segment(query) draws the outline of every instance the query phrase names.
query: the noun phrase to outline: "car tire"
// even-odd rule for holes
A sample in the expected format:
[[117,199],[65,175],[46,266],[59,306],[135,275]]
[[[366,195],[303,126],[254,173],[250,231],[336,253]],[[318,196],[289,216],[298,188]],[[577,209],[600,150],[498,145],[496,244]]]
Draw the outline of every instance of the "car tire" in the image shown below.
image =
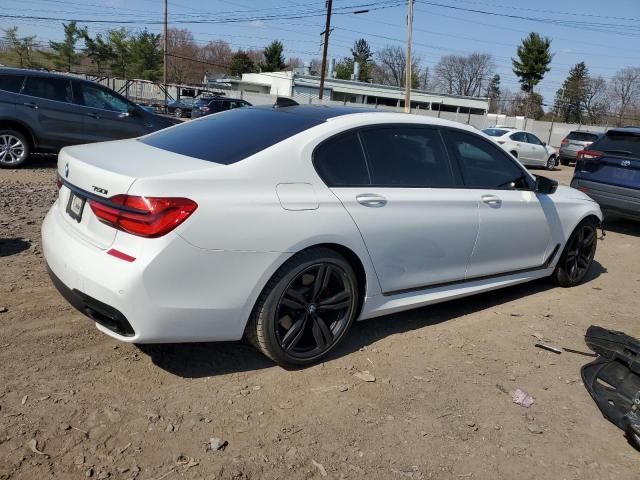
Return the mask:
[[545,167],[547,170],[552,171],[555,169],[556,165],[556,159],[554,155],[551,155],[548,159]]
[[552,276],[553,280],[560,286],[566,288],[576,286],[583,282],[591,267],[597,246],[597,233],[598,221],[592,217],[584,220],[575,228],[568,240]]
[[569,166],[570,165],[570,161],[569,160],[564,158],[560,158],[560,161],[561,165],[565,166]]
[[183,116],[183,114],[182,109],[178,108],[177,107],[174,111],[174,113],[175,117],[180,118],[184,117]]
[[0,129],[0,168],[14,168],[23,165],[28,158],[31,150],[31,146],[26,136],[20,132],[10,129]]
[[335,251],[324,247],[318,247],[301,252],[288,259],[275,273],[264,288],[255,305],[245,331],[245,337],[261,352],[279,365],[297,367],[313,364],[325,356],[343,339],[357,315],[359,303],[359,292],[356,274],[347,260]]

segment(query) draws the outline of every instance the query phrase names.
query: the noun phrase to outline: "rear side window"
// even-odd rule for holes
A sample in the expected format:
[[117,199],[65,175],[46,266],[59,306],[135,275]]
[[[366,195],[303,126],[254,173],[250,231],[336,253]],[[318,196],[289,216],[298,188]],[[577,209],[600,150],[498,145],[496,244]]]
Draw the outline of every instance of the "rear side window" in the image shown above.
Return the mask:
[[495,128],[489,128],[482,131],[489,136],[498,137],[505,135],[508,132],[508,130],[499,129]]
[[584,132],[578,131],[571,131],[567,137],[568,140],[582,141],[587,142],[593,142],[598,139],[598,135],[591,133]]
[[591,145],[589,149],[606,153],[610,153],[618,155],[640,158],[640,134],[634,134],[630,132],[614,131],[616,130],[608,132],[599,140]]
[[330,139],[321,144],[314,152],[314,164],[319,175],[329,187],[340,187],[369,185],[370,181],[366,163],[358,137],[354,131]]
[[71,83],[68,79],[61,78],[41,77],[36,76],[32,77],[28,77],[24,89],[22,93],[26,95],[62,102],[73,103],[73,97]]
[[373,185],[392,187],[396,186],[411,187],[448,187],[455,186],[454,176],[440,136],[438,130],[426,128],[395,127],[361,130],[360,135],[365,148]]
[[19,93],[21,88],[24,81],[25,76],[23,75],[4,74],[0,74],[0,90],[8,91],[14,93]]
[[452,155],[456,157],[462,170],[465,186],[469,188],[504,189],[525,189],[530,187],[528,178],[520,167],[501,149],[490,142],[474,135],[454,130],[448,130],[444,132],[447,143]]
[[510,137],[511,140],[521,142],[527,142],[526,134],[523,132],[517,132],[513,134]]
[[301,132],[322,123],[321,120],[285,112],[270,108],[239,108],[223,112],[218,115],[208,115],[199,120],[184,123],[174,128],[163,130],[139,139],[142,143],[171,152],[225,165],[233,164]]

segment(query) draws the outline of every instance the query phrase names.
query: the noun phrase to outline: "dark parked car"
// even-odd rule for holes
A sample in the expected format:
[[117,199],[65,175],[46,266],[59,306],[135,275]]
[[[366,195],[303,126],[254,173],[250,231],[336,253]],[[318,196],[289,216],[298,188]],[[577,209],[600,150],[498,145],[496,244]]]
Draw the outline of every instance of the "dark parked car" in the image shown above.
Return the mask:
[[167,110],[168,114],[174,115],[178,118],[186,117],[190,117],[193,106],[195,100],[191,98],[180,98],[182,99],[172,101],[167,103]]
[[195,102],[191,113],[191,118],[198,118],[207,115],[236,108],[251,106],[252,104],[241,99],[237,99],[215,96],[217,97],[202,97]]
[[565,166],[576,161],[576,156],[578,152],[587,148],[604,135],[604,132],[599,132],[576,130],[577,131],[572,131],[562,140],[559,152],[560,163]]
[[110,89],[93,82],[69,76],[46,72],[18,69],[0,68],[0,167],[15,167],[24,163],[30,152],[57,152],[60,148],[69,145],[136,137],[177,124],[179,120],[160,116],[146,111]]
[[578,151],[575,170],[571,186],[584,192],[600,204],[601,208],[605,214],[640,220],[640,127],[623,127],[609,130],[586,150]]

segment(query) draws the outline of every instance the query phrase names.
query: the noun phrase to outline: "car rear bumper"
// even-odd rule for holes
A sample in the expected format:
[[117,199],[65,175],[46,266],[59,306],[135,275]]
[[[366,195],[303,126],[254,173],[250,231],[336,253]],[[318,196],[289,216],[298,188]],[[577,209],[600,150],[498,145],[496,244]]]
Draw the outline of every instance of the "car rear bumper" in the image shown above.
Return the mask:
[[[257,297],[272,274],[290,254],[271,252],[244,252],[204,250],[191,245],[174,232],[158,239],[139,239],[146,242],[141,255],[131,263],[112,256],[78,236],[62,217],[64,211],[56,202],[47,215],[42,225],[42,248],[54,285],[72,305],[96,322],[97,328],[116,339],[132,343],[157,343],[236,340],[242,337],[246,322]],[[117,236],[112,247],[126,252],[126,242],[119,243]]]
[[595,182],[578,178],[574,178],[571,183],[571,187],[581,190],[588,195],[599,204],[604,213],[612,214],[636,220],[640,220],[640,190]]

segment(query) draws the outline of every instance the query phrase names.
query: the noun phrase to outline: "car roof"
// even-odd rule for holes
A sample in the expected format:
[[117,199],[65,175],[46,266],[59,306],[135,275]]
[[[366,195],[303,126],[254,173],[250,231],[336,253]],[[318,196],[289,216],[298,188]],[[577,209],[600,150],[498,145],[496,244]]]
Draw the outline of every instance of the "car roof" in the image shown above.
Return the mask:
[[313,105],[295,105],[275,108],[270,105],[261,105],[250,107],[258,109],[271,109],[278,112],[303,116],[306,118],[315,120],[319,123],[323,122],[332,118],[353,114],[372,113],[381,113],[374,109],[366,108],[339,106]]
[[45,76],[52,77],[65,78],[71,80],[84,81],[88,81],[77,76],[43,70],[37,70],[20,68],[0,67],[0,73],[21,75],[38,76]]
[[587,130],[573,130],[569,132],[572,133],[585,133],[597,135],[604,135],[604,132]]
[[607,134],[611,132],[616,133],[630,133],[636,135],[640,135],[640,127],[634,126],[625,126],[627,127],[622,127],[612,128],[610,129],[606,132]]

